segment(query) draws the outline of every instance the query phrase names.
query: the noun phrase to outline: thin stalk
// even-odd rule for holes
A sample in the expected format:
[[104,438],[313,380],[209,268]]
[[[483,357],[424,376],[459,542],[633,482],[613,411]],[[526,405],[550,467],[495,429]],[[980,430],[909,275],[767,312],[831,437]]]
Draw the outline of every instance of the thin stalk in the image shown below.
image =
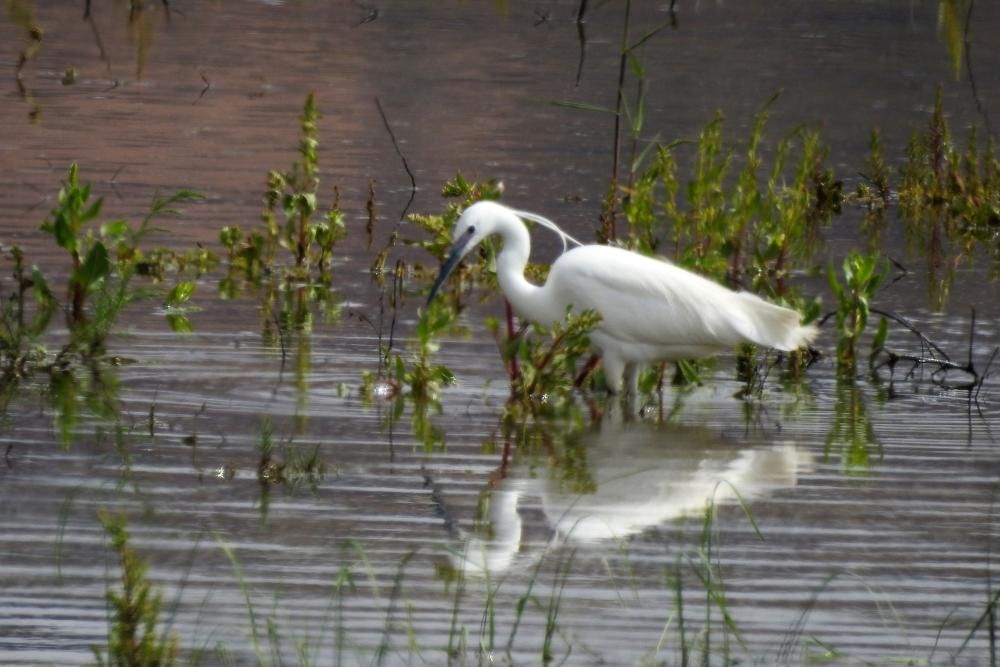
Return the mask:
[[602,237],[606,240],[614,240],[616,236],[615,210],[617,206],[617,188],[619,180],[621,134],[620,130],[624,99],[624,84],[629,51],[629,35],[631,0],[625,0],[625,13],[619,66],[614,125],[611,185],[605,218],[603,222]]

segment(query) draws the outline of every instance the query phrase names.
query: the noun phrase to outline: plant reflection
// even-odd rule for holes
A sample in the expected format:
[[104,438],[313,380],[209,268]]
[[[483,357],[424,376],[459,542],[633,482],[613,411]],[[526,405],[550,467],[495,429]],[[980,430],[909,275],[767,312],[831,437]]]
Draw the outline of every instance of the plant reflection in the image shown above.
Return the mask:
[[54,411],[54,423],[62,445],[67,448],[71,443],[81,418],[88,416],[101,420],[113,421],[118,417],[120,408],[119,393],[120,385],[115,369],[107,364],[94,361],[87,364],[54,365],[49,371],[49,379],[46,395]]
[[873,453],[880,461],[883,453],[882,447],[875,434],[872,422],[867,414],[866,403],[860,388],[852,379],[842,377],[837,380],[833,423],[826,439],[824,453],[825,457],[839,456],[847,473],[866,473],[872,464]]

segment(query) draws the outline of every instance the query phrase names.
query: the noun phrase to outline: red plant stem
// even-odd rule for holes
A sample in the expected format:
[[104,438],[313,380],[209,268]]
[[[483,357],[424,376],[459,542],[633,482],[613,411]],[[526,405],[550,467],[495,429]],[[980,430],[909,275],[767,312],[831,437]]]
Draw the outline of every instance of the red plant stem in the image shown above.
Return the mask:
[[[509,301],[505,299],[507,334],[508,340],[512,340],[515,336],[512,307]],[[520,377],[519,367],[516,355],[512,355],[509,361],[508,371],[510,375],[512,382],[516,382]]]

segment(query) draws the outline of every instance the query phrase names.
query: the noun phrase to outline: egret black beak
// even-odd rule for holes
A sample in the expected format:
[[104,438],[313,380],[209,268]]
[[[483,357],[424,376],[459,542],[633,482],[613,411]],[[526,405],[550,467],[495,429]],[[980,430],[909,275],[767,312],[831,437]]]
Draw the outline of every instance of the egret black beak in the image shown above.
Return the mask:
[[434,284],[431,289],[427,301],[428,306],[436,295],[439,289],[458,265],[466,253],[469,237],[464,237],[452,246],[446,259],[440,269],[439,274]]

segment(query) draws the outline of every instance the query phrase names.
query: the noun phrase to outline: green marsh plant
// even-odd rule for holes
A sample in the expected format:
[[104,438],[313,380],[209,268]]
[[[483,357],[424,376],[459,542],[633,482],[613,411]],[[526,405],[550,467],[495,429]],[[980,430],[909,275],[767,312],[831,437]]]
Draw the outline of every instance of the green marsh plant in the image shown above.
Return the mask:
[[678,159],[675,154],[681,144],[660,145],[648,170],[638,178],[625,206],[632,246],[646,254],[663,253],[671,243],[673,256],[680,264],[734,286],[743,286],[769,298],[796,304],[788,279],[795,270],[809,270],[820,246],[820,230],[841,207],[841,184],[824,164],[829,152],[815,131],[799,128],[780,140],[772,166],[766,171],[760,147],[772,98],[756,115],[746,146],[743,165],[733,182],[734,153],[723,141],[724,116],[719,115],[704,127],[695,145],[693,175],[687,184],[684,204],[679,200]]
[[960,150],[952,136],[943,106],[942,92],[939,86],[930,120],[926,130],[913,132],[906,151],[905,164],[900,168],[898,190],[899,208],[909,245],[927,257],[929,293],[933,307],[941,309],[947,301],[954,272],[958,265],[974,259],[973,251],[978,247],[985,248],[995,263],[994,273],[1000,270],[1000,162],[997,158],[995,141],[991,136],[982,148],[974,125],[970,130],[965,151]]
[[[401,241],[404,245],[420,248],[429,254],[436,261],[434,266],[426,268],[418,264],[413,269],[418,277],[432,278],[436,274],[438,265],[443,262],[452,243],[452,231],[458,218],[466,207],[479,200],[499,200],[503,191],[503,185],[494,179],[481,182],[467,180],[460,172],[455,177],[443,185],[440,194],[446,201],[443,214],[410,214],[407,219],[414,231],[420,231],[418,235],[405,235]],[[464,261],[455,274],[461,278],[449,280],[450,285],[460,285],[464,283],[488,280],[493,260],[498,249],[494,240],[488,239],[484,243],[477,262]],[[455,290],[445,285],[443,292],[455,294]],[[495,280],[486,284],[495,290],[497,286]]]
[[[71,335],[70,349],[81,352],[85,356],[93,356],[103,351],[103,344],[115,321],[124,308],[137,299],[152,297],[156,292],[133,287],[132,280],[141,271],[149,275],[151,263],[139,246],[149,234],[159,230],[152,225],[160,217],[178,213],[177,204],[202,198],[198,193],[182,190],[167,197],[155,196],[148,212],[136,226],[123,219],[115,219],[104,223],[95,229],[93,224],[101,213],[103,198],[92,199],[90,184],[80,184],[78,166],[74,163],[69,169],[66,181],[58,196],[57,204],[41,226],[41,230],[51,235],[55,243],[66,251],[70,262],[69,278],[66,293],[66,323]],[[168,305],[178,306],[189,299],[194,290],[193,283],[181,283],[167,295]],[[37,270],[33,270],[34,280],[51,295]]]
[[[225,251],[228,267],[218,286],[222,298],[235,299],[248,290],[260,303],[262,339],[267,346],[280,350],[283,367],[290,354],[294,355],[295,379],[298,391],[298,414],[304,415],[308,374],[311,367],[311,334],[316,320],[329,323],[339,320],[341,312],[338,294],[332,287],[331,265],[334,248],[347,234],[343,211],[339,205],[339,190],[334,186],[331,204],[324,210],[320,203],[318,120],[320,116],[311,92],[306,98],[300,119],[299,157],[288,170],[272,170],[268,174],[260,227],[247,233],[237,224],[220,229],[219,240]],[[288,255],[278,253],[282,247]]]
[[121,591],[108,590],[106,597],[109,611],[109,627],[107,647],[93,647],[96,664],[102,667],[164,667],[178,663],[178,638],[169,632],[158,629],[161,624],[162,594],[153,587],[147,576],[148,564],[131,545],[124,515],[101,512],[99,518],[109,537],[121,571]]
[[48,327],[50,319],[58,307],[58,302],[48,285],[44,274],[34,265],[29,272],[25,265],[24,255],[20,247],[14,246],[6,250],[13,264],[13,289],[9,296],[5,295],[0,303],[0,364],[4,384],[27,374],[33,364],[41,363],[46,357],[46,350],[41,340]]
[[564,414],[573,407],[573,400],[577,387],[577,370],[590,354],[590,334],[600,321],[600,315],[589,310],[576,315],[568,308],[564,321],[553,325],[550,330],[536,324],[512,338],[503,338],[499,321],[490,317],[485,324],[497,339],[508,368],[511,384],[511,397],[506,409],[516,415],[523,412],[535,416]]
[[[854,373],[857,365],[857,349],[861,336],[865,333],[871,309],[871,300],[887,274],[886,261],[877,254],[863,255],[855,251],[849,254],[842,262],[842,279],[837,276],[832,267],[828,268],[828,282],[837,300],[837,308],[835,312],[837,335],[837,365],[839,373],[850,375]],[[879,335],[873,347],[878,348],[885,344],[886,326],[882,324],[879,329]]]
[[314,96],[311,92],[305,101],[300,119],[299,159],[286,171],[273,170],[268,173],[262,215],[263,229],[245,234],[239,226],[226,226],[220,232],[220,242],[227,250],[231,273],[242,272],[246,279],[255,280],[276,272],[277,248],[282,247],[291,254],[292,264],[283,267],[284,278],[291,281],[315,280],[324,285],[330,284],[330,262],[333,248],[346,234],[343,211],[339,208],[339,191],[335,188],[331,205],[325,211],[320,208],[319,147],[317,123],[320,117]]
[[[7,387],[38,371],[50,375],[47,396],[55,410],[57,427],[64,444],[68,444],[79,415],[87,410],[103,420],[117,413],[117,381],[112,367],[129,361],[107,353],[105,343],[124,309],[141,299],[164,298],[167,323],[176,331],[190,331],[192,327],[186,316],[195,287],[191,281],[181,279],[182,273],[200,273],[212,264],[212,255],[201,251],[179,254],[169,250],[144,248],[147,237],[160,230],[153,225],[160,217],[179,213],[175,205],[201,198],[198,194],[184,189],[166,197],[155,196],[146,215],[136,224],[120,218],[99,222],[104,200],[93,196],[91,186],[81,181],[77,164],[72,164],[54,206],[40,227],[63,252],[68,260],[68,277],[62,290],[37,266],[28,267],[29,260],[18,246],[5,249],[13,265],[12,285],[3,284],[5,294],[0,303],[0,381]],[[48,347],[52,318],[59,310],[63,310],[68,337],[54,351]],[[170,291],[154,286],[169,274],[176,274],[178,281]]]
[[385,348],[382,352],[384,363],[377,372],[366,371],[362,373],[361,393],[365,400],[371,402],[381,399],[389,399],[392,405],[387,419],[390,426],[402,417],[407,405],[412,407],[412,429],[415,437],[428,452],[444,447],[444,433],[432,422],[432,415],[441,413],[440,392],[444,387],[455,383],[454,374],[448,367],[435,361],[434,357],[440,346],[440,338],[447,332],[454,331],[458,312],[446,299],[436,299],[419,311],[413,344],[410,351],[401,353]]

